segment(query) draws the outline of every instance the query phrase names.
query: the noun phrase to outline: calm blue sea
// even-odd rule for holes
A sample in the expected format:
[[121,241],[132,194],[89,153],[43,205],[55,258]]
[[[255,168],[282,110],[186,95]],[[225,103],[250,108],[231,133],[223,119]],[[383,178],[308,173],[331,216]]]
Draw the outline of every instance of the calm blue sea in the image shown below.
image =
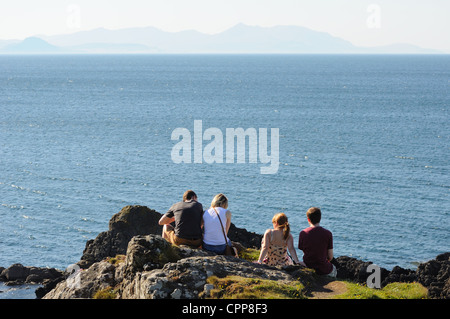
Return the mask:
[[[110,218],[126,205],[144,205],[163,213],[190,188],[196,191],[201,202],[208,208],[214,195],[223,191],[228,197],[235,225],[261,234],[271,226],[271,216],[280,211],[287,213],[295,240],[307,225],[305,213],[310,206],[320,206],[323,212],[322,225],[333,232],[335,256],[347,255],[370,261],[389,269],[396,265],[411,268],[450,249],[450,162],[450,56],[324,55],[77,55],[4,56],[0,57],[0,266],[6,267],[14,263],[32,266],[64,268],[80,260],[86,241],[107,230]],[[174,128],[185,128],[194,135],[194,120],[202,120],[203,129],[216,128],[225,134],[227,128],[279,128],[279,168],[276,174],[260,174],[261,163],[174,163],[170,154],[177,141],[170,139]]]

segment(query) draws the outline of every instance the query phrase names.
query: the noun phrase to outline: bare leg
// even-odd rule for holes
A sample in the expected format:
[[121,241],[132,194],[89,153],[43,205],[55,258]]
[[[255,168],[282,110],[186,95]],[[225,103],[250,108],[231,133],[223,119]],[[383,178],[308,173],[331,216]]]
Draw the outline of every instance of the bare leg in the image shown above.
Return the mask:
[[163,226],[162,235],[162,236],[164,239],[168,239],[168,237],[167,232],[172,230],[174,229],[172,225],[168,224],[167,224]]

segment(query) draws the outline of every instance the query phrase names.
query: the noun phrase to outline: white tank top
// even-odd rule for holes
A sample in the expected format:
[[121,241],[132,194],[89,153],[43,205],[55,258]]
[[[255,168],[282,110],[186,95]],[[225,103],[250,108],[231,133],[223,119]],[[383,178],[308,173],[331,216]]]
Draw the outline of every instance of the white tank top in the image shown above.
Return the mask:
[[[216,213],[213,208],[209,208],[209,209],[205,211],[203,217],[204,227],[204,231],[203,240],[206,244],[213,245],[219,245],[226,244],[224,236],[220,222]],[[226,231],[226,215],[227,209],[220,207],[215,207],[216,210],[220,217],[225,233]]]

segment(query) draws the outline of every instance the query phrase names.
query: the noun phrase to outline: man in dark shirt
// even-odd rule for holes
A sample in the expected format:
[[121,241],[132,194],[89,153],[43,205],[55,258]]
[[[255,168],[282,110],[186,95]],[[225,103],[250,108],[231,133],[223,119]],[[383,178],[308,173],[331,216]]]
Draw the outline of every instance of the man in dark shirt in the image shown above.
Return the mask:
[[[202,204],[197,201],[197,196],[193,190],[187,190],[183,196],[183,201],[173,204],[166,214],[163,215],[159,221],[159,225],[163,225],[162,237],[175,245],[186,245],[195,248],[201,247],[202,241],[202,231],[201,227],[202,223],[203,209]],[[176,227],[174,227],[170,224],[174,222]]]
[[315,269],[316,273],[320,275],[328,275],[332,277],[336,277],[336,267],[330,262],[333,258],[333,237],[330,231],[320,226],[321,214],[321,210],[316,207],[311,207],[306,214],[310,227],[307,228],[301,231],[299,237],[298,248],[304,252],[303,260],[307,267]]

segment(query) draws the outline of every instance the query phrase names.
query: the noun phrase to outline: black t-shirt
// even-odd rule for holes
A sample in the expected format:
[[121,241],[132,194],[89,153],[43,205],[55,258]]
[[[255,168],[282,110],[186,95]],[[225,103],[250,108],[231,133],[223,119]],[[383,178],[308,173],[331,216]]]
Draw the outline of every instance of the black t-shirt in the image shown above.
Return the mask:
[[173,204],[165,215],[166,217],[170,218],[175,217],[175,227],[174,231],[176,236],[181,238],[188,239],[198,239],[202,238],[202,233],[201,224],[203,213],[203,209],[202,204],[196,201],[193,200],[185,202],[180,202]]

